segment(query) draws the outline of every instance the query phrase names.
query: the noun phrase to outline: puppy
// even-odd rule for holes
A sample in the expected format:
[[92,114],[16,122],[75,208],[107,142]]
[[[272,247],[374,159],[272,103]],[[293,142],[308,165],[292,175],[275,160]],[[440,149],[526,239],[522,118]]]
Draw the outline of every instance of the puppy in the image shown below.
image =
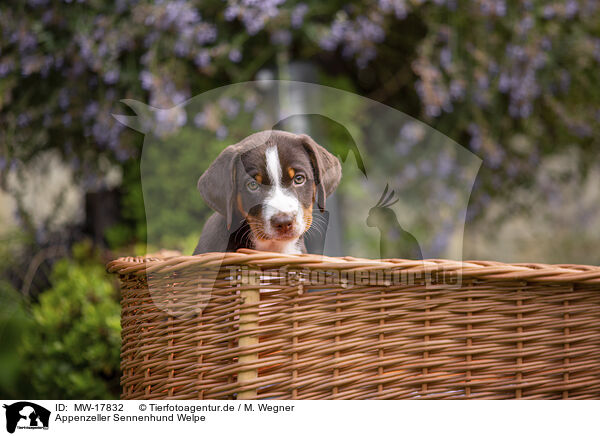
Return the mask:
[[341,166],[339,160],[307,135],[299,135],[277,130],[256,133],[225,149],[199,179],[198,188],[205,201],[215,212],[206,222],[194,254],[212,252],[235,251],[240,248],[247,248],[284,253],[306,253],[303,236],[312,224],[312,213],[315,200],[321,212],[325,211],[325,199],[336,189],[341,177]]

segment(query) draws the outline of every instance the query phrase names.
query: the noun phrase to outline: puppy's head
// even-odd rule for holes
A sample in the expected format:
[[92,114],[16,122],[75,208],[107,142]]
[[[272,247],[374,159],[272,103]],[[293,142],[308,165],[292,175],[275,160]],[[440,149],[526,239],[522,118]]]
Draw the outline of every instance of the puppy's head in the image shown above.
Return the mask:
[[338,159],[306,135],[298,135],[280,131],[264,131],[249,136],[237,144],[227,147],[199,179],[198,188],[209,206],[226,217],[228,228],[244,219],[249,223],[255,240],[282,241],[292,241],[299,238],[312,224],[312,206],[316,199],[319,208],[323,211],[325,207],[325,199],[336,189],[341,177],[341,166]]

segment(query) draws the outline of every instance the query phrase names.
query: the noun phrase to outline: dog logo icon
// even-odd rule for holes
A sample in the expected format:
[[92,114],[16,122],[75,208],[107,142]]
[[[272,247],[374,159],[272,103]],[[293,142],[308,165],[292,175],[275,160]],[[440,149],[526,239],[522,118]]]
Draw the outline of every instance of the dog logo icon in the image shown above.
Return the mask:
[[14,433],[16,429],[48,429],[50,416],[51,412],[43,407],[31,402],[22,401],[7,405],[2,405],[6,410],[6,428],[9,433]]

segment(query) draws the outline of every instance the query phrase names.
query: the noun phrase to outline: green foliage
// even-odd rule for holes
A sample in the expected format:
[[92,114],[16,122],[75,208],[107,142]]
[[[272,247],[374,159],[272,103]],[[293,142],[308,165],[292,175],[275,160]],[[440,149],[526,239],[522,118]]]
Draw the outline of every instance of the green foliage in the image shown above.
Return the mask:
[[23,374],[19,348],[33,327],[33,323],[27,311],[25,301],[17,291],[6,280],[0,280],[0,341],[1,345],[0,351],[0,398],[21,398],[30,396],[32,392],[32,386],[29,379]]
[[74,398],[97,399],[116,398],[118,394],[118,384],[120,337],[120,309],[115,297],[115,289],[103,268],[93,256],[88,245],[79,245],[74,248],[74,259],[63,259],[56,263],[51,277],[52,287],[41,295],[38,302],[32,306],[32,328],[22,337],[20,351],[23,372],[29,375],[35,397],[70,399]]

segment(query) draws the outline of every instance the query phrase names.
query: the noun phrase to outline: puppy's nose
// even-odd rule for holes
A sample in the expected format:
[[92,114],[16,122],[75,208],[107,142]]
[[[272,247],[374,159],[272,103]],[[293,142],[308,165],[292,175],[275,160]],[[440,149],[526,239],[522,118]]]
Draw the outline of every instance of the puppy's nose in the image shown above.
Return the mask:
[[278,213],[271,218],[271,224],[273,228],[280,232],[286,232],[291,230],[294,222],[294,218],[292,215],[285,213]]

